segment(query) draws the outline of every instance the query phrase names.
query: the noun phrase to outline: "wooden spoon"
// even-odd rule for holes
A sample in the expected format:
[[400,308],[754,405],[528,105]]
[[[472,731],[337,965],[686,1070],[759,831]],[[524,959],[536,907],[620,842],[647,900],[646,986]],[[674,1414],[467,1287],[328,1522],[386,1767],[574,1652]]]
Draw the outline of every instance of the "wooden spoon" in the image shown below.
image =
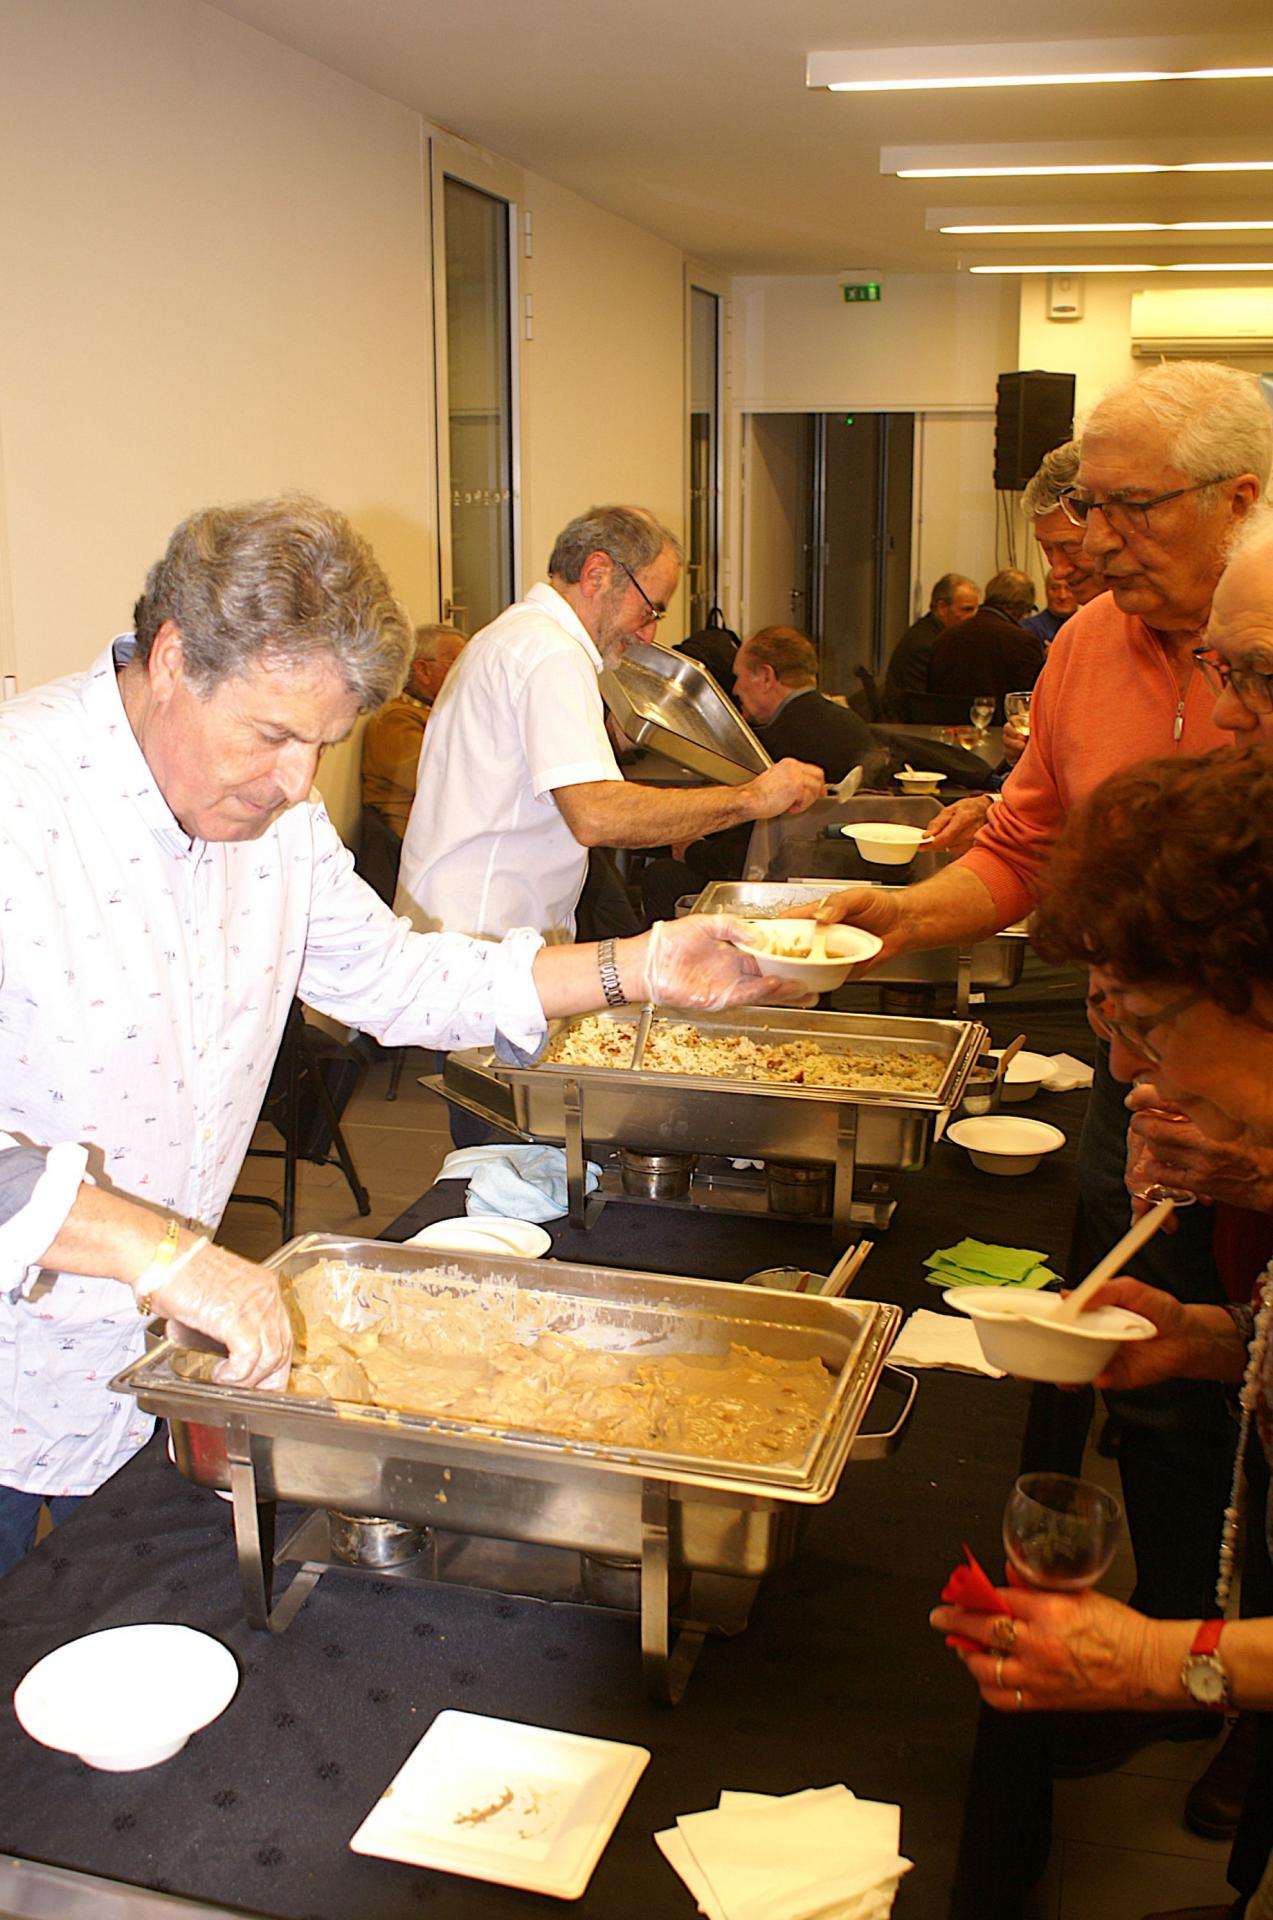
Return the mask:
[[854,1246],[850,1246],[834,1266],[819,1290],[820,1297],[839,1297],[846,1293],[872,1250],[875,1243],[866,1239]]
[[812,962],[825,962],[828,958],[826,947],[826,940],[828,929],[828,923],[815,922],[813,935],[808,958]]
[[1050,1318],[1052,1324],[1066,1324],[1075,1321],[1104,1283],[1116,1273],[1122,1265],[1152,1237],[1174,1209],[1175,1202],[1166,1198],[1136,1221],[1110,1252],[1100,1261]]

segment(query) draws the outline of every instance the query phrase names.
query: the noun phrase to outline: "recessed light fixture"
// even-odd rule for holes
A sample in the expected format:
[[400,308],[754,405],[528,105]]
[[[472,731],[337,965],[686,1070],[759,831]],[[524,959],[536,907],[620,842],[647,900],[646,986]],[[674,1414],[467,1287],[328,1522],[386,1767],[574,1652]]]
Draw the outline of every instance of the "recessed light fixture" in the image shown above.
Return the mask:
[[975,274],[1055,275],[1076,275],[1102,273],[1142,274],[1161,273],[1204,273],[1214,275],[1241,273],[1273,273],[1273,261],[1227,262],[1186,262],[1166,263],[1122,262],[1022,264],[983,263],[970,266],[968,271]]
[[1265,38],[1220,35],[1188,38],[1172,37],[853,50],[809,53],[805,84],[810,88],[856,93],[1117,84],[1188,79],[1273,78]]
[[1273,219],[1263,220],[1233,220],[1158,222],[1153,221],[1029,223],[1023,222],[948,225],[943,223],[937,230],[944,234],[962,236],[1052,234],[1180,233],[1189,232],[1273,231]]

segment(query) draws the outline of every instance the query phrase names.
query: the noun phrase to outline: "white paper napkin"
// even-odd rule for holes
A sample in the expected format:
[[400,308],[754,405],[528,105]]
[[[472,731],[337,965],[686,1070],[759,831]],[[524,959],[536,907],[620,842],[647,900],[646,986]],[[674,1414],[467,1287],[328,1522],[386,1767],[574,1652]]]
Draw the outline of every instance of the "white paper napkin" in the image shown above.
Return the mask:
[[1003,1378],[1005,1374],[984,1359],[973,1322],[961,1314],[936,1312],[918,1308],[906,1320],[889,1354],[890,1362],[920,1368],[942,1368],[979,1374],[994,1378]]
[[675,1831],[655,1835],[655,1840],[711,1920],[853,1920],[886,1920],[898,1882],[910,1864],[899,1855],[900,1809],[889,1804],[858,1800],[846,1787],[839,1785],[776,1798],[752,1794],[722,1793],[719,1808],[679,1817]]
[[1065,1052],[1049,1057],[1051,1064],[1050,1069],[1040,1082],[1042,1090],[1058,1093],[1092,1086],[1093,1068]]

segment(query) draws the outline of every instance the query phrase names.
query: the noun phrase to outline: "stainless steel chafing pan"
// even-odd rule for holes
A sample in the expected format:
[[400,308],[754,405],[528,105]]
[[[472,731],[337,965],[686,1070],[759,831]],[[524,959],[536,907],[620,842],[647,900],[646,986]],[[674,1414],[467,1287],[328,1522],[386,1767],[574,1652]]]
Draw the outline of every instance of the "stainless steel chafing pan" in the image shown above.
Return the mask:
[[[686,1016],[647,1009],[601,1017],[638,1027],[630,1066],[586,1067],[545,1064],[530,1068],[508,1067],[486,1047],[453,1053],[447,1059],[442,1088],[525,1137],[564,1144],[571,1183],[572,1218],[584,1218],[581,1196],[585,1150],[625,1147],[644,1153],[691,1152],[835,1167],[834,1215],[837,1235],[848,1237],[855,1167],[908,1171],[925,1165],[940,1123],[958,1102],[969,1073],[988,1036],[981,1026],[967,1022],[773,1008],[745,1008],[721,1014]],[[927,1052],[942,1062],[941,1080],[933,1093],[790,1085],[651,1071],[640,1064],[644,1037],[653,1018],[725,1034],[780,1042],[811,1038],[830,1051],[854,1046],[885,1056],[905,1049]]]
[[628,737],[709,780],[725,784],[741,784],[772,765],[770,756],[709,672],[693,659],[654,642],[629,641],[621,661],[602,674],[600,684],[604,701]]
[[[111,1383],[171,1422],[180,1470],[200,1484],[231,1490],[246,1611],[253,1625],[285,1626],[326,1565],[310,1559],[271,1614],[268,1535],[260,1504],[281,1500],[427,1526],[436,1535],[480,1536],[572,1551],[640,1567],[643,1650],[652,1687],[669,1697],[678,1692],[698,1643],[711,1627],[741,1628],[758,1578],[791,1557],[801,1510],[830,1499],[849,1458],[878,1458],[896,1446],[915,1395],[910,1375],[903,1415],[886,1434],[863,1435],[860,1430],[902,1315],[890,1304],[778,1294],[689,1278],[471,1256],[311,1234],[294,1241],[272,1258],[284,1282],[322,1259],[373,1270],[370,1298],[401,1288],[436,1298],[476,1280],[516,1289],[535,1319],[594,1344],[642,1351],[725,1352],[733,1341],[772,1356],[821,1359],[834,1379],[827,1407],[803,1461],[778,1467],[609,1448],[545,1434],[223,1386],[182,1374],[182,1349],[166,1339]],[[689,1636],[678,1653],[671,1645],[672,1583],[675,1575],[691,1576]]]

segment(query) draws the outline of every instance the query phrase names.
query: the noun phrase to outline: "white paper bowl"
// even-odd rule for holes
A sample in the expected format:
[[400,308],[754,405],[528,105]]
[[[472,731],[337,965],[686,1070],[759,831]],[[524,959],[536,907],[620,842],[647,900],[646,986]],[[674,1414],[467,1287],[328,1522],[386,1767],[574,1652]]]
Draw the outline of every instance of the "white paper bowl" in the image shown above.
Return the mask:
[[842,835],[853,839],[862,858],[871,863],[886,865],[906,865],[912,860],[926,836],[922,828],[896,823],[845,823],[841,828]]
[[[1051,1068],[1050,1058],[1023,1049],[1010,1062],[1003,1079],[1002,1098],[1007,1103],[1023,1103],[1034,1097]],[[993,1056],[997,1059],[1003,1050],[992,1050]]]
[[1042,1157],[1064,1145],[1066,1136],[1058,1129],[1043,1122],[1023,1117],[991,1114],[960,1120],[948,1127],[946,1137],[967,1150],[978,1170],[997,1175],[1018,1176],[1034,1172]]
[[937,793],[946,776],[940,773],[919,770],[898,772],[893,777],[909,795],[932,795]]
[[531,1258],[539,1258],[552,1246],[551,1235],[539,1224],[501,1216],[467,1215],[452,1217],[433,1223],[412,1236],[406,1244],[421,1246],[432,1250]]
[[182,1625],[148,1624],[103,1630],[66,1643],[35,1663],[14,1691],[14,1710],[23,1728],[34,1739],[51,1748],[75,1754],[88,1765],[107,1771],[132,1771],[154,1766],[178,1753],[190,1735],[219,1716],[234,1695],[240,1678],[234,1656],[219,1641]]
[[751,936],[742,949],[755,957],[766,975],[799,984],[811,991],[826,992],[841,986],[854,966],[879,954],[883,943],[879,937],[860,928],[838,924],[827,927],[826,960],[817,961],[775,951],[775,947],[802,945],[807,949],[813,939],[814,921],[806,918],[773,918],[746,922]]
[[1054,1325],[1053,1318],[1062,1303],[1060,1294],[1009,1288],[967,1286],[944,1291],[945,1304],[971,1317],[986,1362],[1019,1378],[1069,1385],[1088,1383],[1104,1370],[1122,1343],[1153,1338],[1157,1329],[1144,1317],[1115,1306],[1099,1306],[1083,1312],[1073,1324]]

